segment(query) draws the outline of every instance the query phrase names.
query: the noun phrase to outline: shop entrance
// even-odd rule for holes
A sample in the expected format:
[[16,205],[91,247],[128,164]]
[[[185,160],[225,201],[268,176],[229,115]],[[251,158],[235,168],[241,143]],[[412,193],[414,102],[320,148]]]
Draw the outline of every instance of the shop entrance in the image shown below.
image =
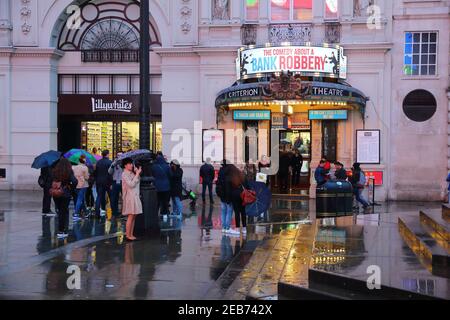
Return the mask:
[[[280,167],[279,174],[274,177],[275,182],[273,191],[281,193],[291,194],[300,194],[300,190],[309,190],[310,184],[310,173],[311,151],[311,134],[310,130],[282,130],[280,133],[280,159]],[[300,171],[296,170],[295,168],[299,161],[293,157],[297,149],[302,159]]]
[[[112,156],[115,157],[118,152],[124,152],[139,149],[139,122],[102,121],[87,121],[85,122],[81,122],[81,147],[86,148],[89,152],[96,148],[99,154],[105,149],[109,150]],[[162,144],[161,122],[153,122],[150,127],[151,145],[149,148],[156,151],[161,150]]]

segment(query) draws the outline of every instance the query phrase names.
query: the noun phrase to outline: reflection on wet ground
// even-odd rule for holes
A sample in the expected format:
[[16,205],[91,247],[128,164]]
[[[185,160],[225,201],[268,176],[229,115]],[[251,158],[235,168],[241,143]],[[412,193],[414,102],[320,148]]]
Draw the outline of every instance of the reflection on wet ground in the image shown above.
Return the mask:
[[[367,266],[378,265],[382,271],[382,283],[412,291],[449,298],[449,280],[431,275],[402,240],[398,232],[397,221],[400,215],[418,216],[420,210],[439,209],[440,203],[388,203],[374,209],[372,213],[337,218],[315,219],[315,202],[306,200],[273,200],[271,210],[263,217],[249,219],[248,235],[244,237],[232,237],[221,234],[220,205],[198,207],[192,212],[186,204],[182,219],[173,218],[161,223],[161,232],[159,236],[135,242],[125,242],[123,238],[124,220],[85,220],[71,224],[69,238],[62,242],[55,237],[55,217],[43,217],[40,213],[40,193],[0,192],[0,298],[55,299],[243,299],[247,298],[276,299],[278,281],[308,287],[308,267],[367,280]],[[67,268],[73,264],[80,268],[80,290],[69,290],[67,286]],[[302,224],[310,219],[312,224]]]

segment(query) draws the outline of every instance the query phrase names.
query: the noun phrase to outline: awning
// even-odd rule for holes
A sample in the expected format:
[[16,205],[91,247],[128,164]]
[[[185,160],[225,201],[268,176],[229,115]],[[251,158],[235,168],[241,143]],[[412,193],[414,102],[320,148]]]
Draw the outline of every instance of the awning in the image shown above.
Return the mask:
[[310,109],[314,109],[314,105],[324,103],[331,105],[335,104],[338,106],[344,104],[355,108],[360,111],[362,115],[364,115],[366,103],[368,99],[362,92],[354,88],[349,85],[343,84],[313,81],[299,81],[297,86],[293,86],[283,89],[289,94],[286,94],[286,99],[280,99],[280,97],[273,94],[273,88],[270,81],[264,81],[264,82],[244,83],[237,82],[231,86],[219,92],[215,102],[216,108],[229,108],[231,106],[248,102],[258,102],[262,104],[266,104],[272,101],[284,100],[293,101],[311,104]]

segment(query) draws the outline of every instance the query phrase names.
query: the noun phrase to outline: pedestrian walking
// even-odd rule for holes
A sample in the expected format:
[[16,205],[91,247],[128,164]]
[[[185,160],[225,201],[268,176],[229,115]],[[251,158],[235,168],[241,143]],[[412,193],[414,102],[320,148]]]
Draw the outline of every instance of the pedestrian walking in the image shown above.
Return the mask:
[[49,189],[51,188],[52,182],[52,168],[50,167],[43,167],[45,168],[41,168],[41,171],[40,176],[38,182],[41,187],[43,190],[42,210],[42,214],[44,214],[48,216],[53,215],[54,215],[51,210],[51,201],[52,197],[49,193]]
[[[120,194],[122,191],[122,177],[123,171],[122,167],[118,164],[114,165],[113,162],[108,170],[108,173],[112,176],[111,199],[110,198],[112,214],[115,218],[116,217],[120,216],[119,207],[119,198]],[[118,159],[123,154],[120,152],[116,154]]]
[[133,241],[137,239],[133,234],[134,232],[135,220],[137,215],[143,213],[142,203],[140,199],[140,176],[143,168],[139,167],[134,170],[133,159],[127,158],[122,161],[123,168],[122,179],[122,195],[123,199],[122,214],[127,217],[126,228],[126,239],[129,241]]
[[303,158],[299,150],[295,149],[291,164],[293,173],[292,174],[292,185],[294,186],[298,186],[300,182],[300,178],[301,170],[303,163]]
[[360,167],[360,164],[356,162],[356,163],[353,164],[352,169],[352,176],[350,180],[353,186],[353,192],[357,201],[362,204],[364,209],[368,209],[369,205],[368,201],[364,198],[362,194],[365,186],[366,182],[365,174]]
[[89,178],[88,181],[88,188],[86,192],[86,196],[85,200],[88,212],[93,212],[95,209],[96,196],[95,179],[95,167],[92,165],[88,165]]
[[77,198],[75,206],[75,212],[73,216],[74,221],[79,220],[81,211],[82,209],[85,215],[87,211],[85,204],[85,198],[86,192],[89,186],[88,182],[89,178],[89,171],[86,165],[86,157],[82,154],[79,159],[79,164],[72,167],[75,176],[78,181],[76,188],[76,192]]
[[326,162],[325,160],[320,160],[319,164],[315,171],[314,176],[318,187],[319,187],[326,183],[327,179],[326,177],[327,177],[325,168]]
[[96,163],[95,172],[95,181],[97,193],[97,197],[95,205],[95,212],[97,217],[101,217],[105,216],[106,210],[106,193],[111,201],[111,196],[112,176],[108,172],[112,162],[109,158],[109,150],[103,150],[102,153],[102,159]]
[[[231,196],[232,204],[235,215],[235,219],[236,229],[230,229],[229,233],[233,235],[237,235],[241,234],[246,235],[247,231],[247,217],[245,212],[245,208],[242,203],[241,195],[244,190],[244,187],[247,188],[245,180],[244,174],[237,168],[235,166],[231,166],[227,174],[228,174],[230,180],[231,186]],[[241,227],[241,222],[242,224],[242,230]]]
[[208,188],[210,203],[212,204],[214,203],[213,198],[212,187],[215,175],[215,171],[214,168],[211,163],[211,159],[207,158],[205,163],[201,166],[200,171],[200,176],[202,179],[202,198],[203,202],[205,202],[206,194],[205,196],[206,190],[206,188]]
[[158,206],[158,211],[165,221],[169,213],[170,189],[170,181],[171,171],[169,166],[162,155],[158,155],[152,167],[152,171],[154,178],[154,184],[157,192]]
[[335,171],[334,176],[335,176],[337,180],[347,180],[347,173],[345,169],[343,164],[337,161],[334,163],[335,167]]
[[182,217],[182,208],[183,208],[181,200],[182,196],[182,192],[183,186],[182,187],[183,170],[182,170],[179,162],[176,159],[171,161],[170,166],[171,170],[170,183],[170,194],[172,202],[173,211],[173,215],[180,217]]
[[280,192],[286,192],[288,188],[288,182],[289,170],[291,165],[291,161],[290,157],[289,152],[283,151],[280,154],[278,176]]
[[221,167],[218,174],[218,179],[216,185],[216,192],[221,202],[221,214],[222,232],[227,234],[230,230],[231,226],[231,220],[233,212],[232,200],[231,195],[231,182],[229,178],[230,176],[229,172],[230,168],[227,164],[227,161],[224,159],[221,164]]
[[244,174],[247,180],[250,181],[255,181],[256,179],[257,169],[252,159],[249,159],[246,163],[245,167],[244,168]]
[[52,185],[49,191],[50,194],[53,198],[56,205],[58,216],[58,232],[57,234],[58,238],[64,238],[68,236],[69,214],[69,203],[72,195],[72,191],[78,185],[78,181],[75,177],[70,163],[67,159],[61,158],[52,171]]

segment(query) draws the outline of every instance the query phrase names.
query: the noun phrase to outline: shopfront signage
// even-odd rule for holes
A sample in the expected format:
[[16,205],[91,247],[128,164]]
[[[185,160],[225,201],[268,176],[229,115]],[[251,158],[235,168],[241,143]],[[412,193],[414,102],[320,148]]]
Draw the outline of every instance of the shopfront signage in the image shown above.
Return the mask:
[[239,57],[237,69],[239,69],[241,78],[250,77],[259,77],[265,74],[286,71],[290,71],[296,73],[314,74],[318,73],[324,76],[333,77],[346,78],[347,60],[343,53],[343,48],[339,46],[326,47],[312,46],[276,46],[272,47],[268,47],[241,49],[239,51]]
[[346,110],[309,110],[309,116],[308,116],[310,120],[346,120],[348,117],[348,111]]
[[311,90],[312,90],[312,95],[317,96],[330,96],[345,97],[349,96],[349,92],[345,90],[341,89],[332,88],[324,87],[313,86]]
[[236,120],[270,120],[271,118],[271,114],[270,110],[234,110],[233,113],[233,119]]
[[357,130],[356,145],[356,161],[363,164],[380,164],[380,130]]
[[275,113],[273,114],[272,115],[272,121],[271,125],[272,129],[290,129],[292,125],[292,121],[290,117],[287,116],[282,113]]
[[130,113],[133,107],[133,102],[131,102],[125,99],[116,100],[116,99],[112,101],[105,101],[102,99],[96,99],[93,97],[91,98],[92,104],[92,111],[93,113],[103,111],[114,111]]
[[258,88],[241,89],[233,91],[228,92],[226,97],[230,99],[235,98],[255,97],[256,97],[261,95],[260,90],[260,88],[256,87]]
[[291,129],[298,130],[310,130],[310,120],[308,119],[308,115],[305,113],[295,113],[291,116],[292,118],[292,124]]

